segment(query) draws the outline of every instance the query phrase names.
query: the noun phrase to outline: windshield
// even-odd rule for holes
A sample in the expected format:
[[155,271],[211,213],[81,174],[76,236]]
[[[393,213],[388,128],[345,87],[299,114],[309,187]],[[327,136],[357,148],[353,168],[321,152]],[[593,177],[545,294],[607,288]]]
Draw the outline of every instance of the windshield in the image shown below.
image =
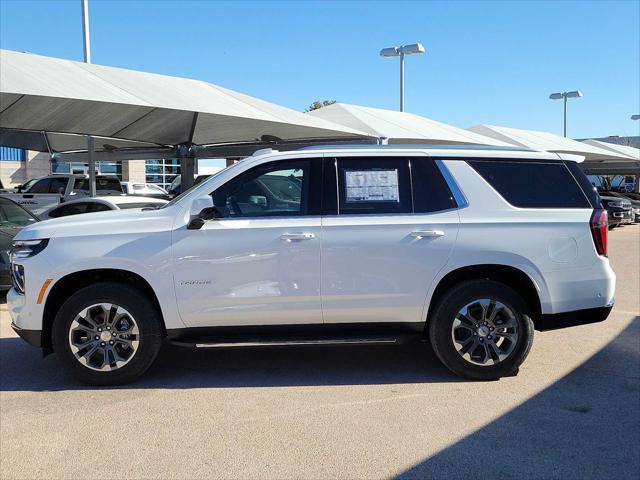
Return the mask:
[[20,206],[6,199],[0,198],[0,226],[11,226],[24,227],[33,223],[38,222],[36,218],[30,214]]

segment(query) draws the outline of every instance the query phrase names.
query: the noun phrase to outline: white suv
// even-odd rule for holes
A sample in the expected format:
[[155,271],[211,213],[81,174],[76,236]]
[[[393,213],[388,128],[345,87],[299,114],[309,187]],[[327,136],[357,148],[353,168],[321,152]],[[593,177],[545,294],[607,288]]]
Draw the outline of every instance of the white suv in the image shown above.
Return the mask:
[[428,339],[442,362],[456,374],[475,379],[492,379],[515,374],[531,348],[534,329],[545,330],[605,320],[614,302],[615,277],[607,258],[607,217],[598,196],[578,165],[579,157],[512,149],[376,146],[310,148],[291,152],[263,151],[224,170],[160,208],[133,212],[105,212],[45,221],[23,229],[16,238],[12,258],[13,288],[7,296],[14,329],[29,343],[57,353],[67,367],[83,381],[104,385],[133,381],[151,366],[164,340],[197,348],[324,344],[369,344]]

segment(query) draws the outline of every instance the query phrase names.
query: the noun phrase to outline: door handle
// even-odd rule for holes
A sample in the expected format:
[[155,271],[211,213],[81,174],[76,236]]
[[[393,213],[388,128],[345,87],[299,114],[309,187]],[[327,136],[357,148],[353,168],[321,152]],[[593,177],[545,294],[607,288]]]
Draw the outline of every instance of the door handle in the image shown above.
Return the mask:
[[440,237],[445,235],[444,231],[438,230],[419,230],[411,232],[411,236],[412,236],[419,239],[421,238],[430,237]]
[[285,233],[280,236],[281,239],[289,242],[293,241],[308,240],[315,238],[315,235],[312,233]]

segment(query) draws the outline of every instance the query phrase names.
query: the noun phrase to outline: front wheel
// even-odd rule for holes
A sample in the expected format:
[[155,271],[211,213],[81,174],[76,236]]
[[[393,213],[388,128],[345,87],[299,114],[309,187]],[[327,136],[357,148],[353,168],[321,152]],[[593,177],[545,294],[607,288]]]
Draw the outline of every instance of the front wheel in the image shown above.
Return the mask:
[[429,321],[429,331],[431,343],[436,354],[445,366],[460,376],[473,379],[491,380],[515,374],[528,355],[533,341],[534,326],[526,303],[519,294],[504,284],[488,280],[475,280],[462,283],[454,287],[438,302]]
[[143,293],[122,284],[106,282],[88,286],[73,294],[62,306],[55,317],[52,333],[53,347],[67,368],[82,382],[98,385],[113,385],[131,382],[144,373],[152,364],[160,349],[162,338],[161,318],[154,305]]

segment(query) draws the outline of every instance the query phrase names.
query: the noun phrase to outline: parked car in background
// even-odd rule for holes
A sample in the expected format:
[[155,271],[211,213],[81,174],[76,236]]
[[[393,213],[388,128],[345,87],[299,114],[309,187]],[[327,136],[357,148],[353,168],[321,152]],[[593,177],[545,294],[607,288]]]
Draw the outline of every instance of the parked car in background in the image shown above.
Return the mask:
[[18,185],[14,188],[15,193],[19,193],[26,192],[30,189],[33,184],[39,180],[39,178],[34,178],[27,180],[24,184]]
[[6,297],[15,332],[30,343],[56,353],[64,365],[82,381],[103,385],[134,381],[151,366],[165,340],[190,348],[268,347],[294,345],[364,345],[430,341],[437,357],[453,372],[464,377],[487,380],[515,374],[531,349],[534,329],[547,330],[606,320],[614,303],[615,277],[607,257],[607,215],[597,194],[577,164],[581,156],[499,148],[392,146],[328,147],[285,152],[263,151],[231,166],[158,209],[90,215],[82,221],[58,218],[23,229],[15,239],[12,270],[14,287]]
[[608,192],[604,195],[620,197],[627,199],[631,202],[632,208],[632,215],[634,223],[640,223],[640,194],[631,192]]
[[128,195],[132,195],[159,198],[169,200],[172,198],[165,189],[155,184],[148,183],[130,182],[126,182],[121,182],[123,192]]
[[122,210],[139,209],[153,207],[159,207],[167,203],[167,200],[136,196],[120,195],[122,196],[110,196],[78,199],[69,201],[51,208],[47,210],[40,215],[40,219],[43,220],[81,214],[101,212],[116,210]]
[[[168,191],[171,196],[176,196],[182,193],[181,180],[181,175],[177,175],[173,180],[170,185]],[[208,178],[212,175],[198,175],[194,177],[194,185],[197,185]]]
[[6,291],[11,287],[9,253],[12,247],[12,241],[15,236],[21,229],[38,221],[37,217],[21,206],[11,200],[0,197],[0,291]]
[[[62,202],[75,198],[89,195],[89,180],[88,175],[60,174],[55,174],[37,179],[28,186],[28,190],[22,189],[22,193],[0,193],[0,196],[11,199],[37,215]],[[122,195],[122,188],[117,177],[111,176],[97,175],[96,180],[96,195]]]
[[630,200],[616,196],[600,195],[601,200],[608,213],[609,223],[609,229],[613,229],[625,224],[629,224],[633,222],[632,212],[632,208]]

